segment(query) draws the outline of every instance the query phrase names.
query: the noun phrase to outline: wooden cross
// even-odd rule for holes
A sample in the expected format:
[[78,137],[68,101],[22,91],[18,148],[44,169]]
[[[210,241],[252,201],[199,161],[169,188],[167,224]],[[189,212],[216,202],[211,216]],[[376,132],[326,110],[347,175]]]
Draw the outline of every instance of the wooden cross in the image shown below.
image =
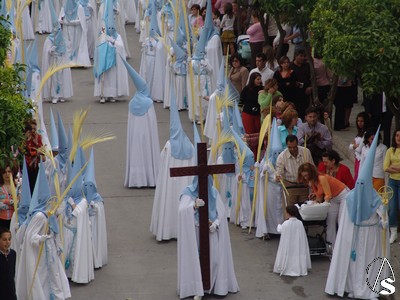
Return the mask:
[[199,233],[200,265],[201,269],[203,286],[204,290],[210,290],[210,267],[209,244],[209,229],[208,206],[208,176],[213,174],[234,173],[235,171],[235,164],[207,165],[207,148],[206,143],[197,143],[197,166],[170,168],[170,177],[191,176],[198,176],[199,193],[198,197],[204,201],[205,205],[199,208]]

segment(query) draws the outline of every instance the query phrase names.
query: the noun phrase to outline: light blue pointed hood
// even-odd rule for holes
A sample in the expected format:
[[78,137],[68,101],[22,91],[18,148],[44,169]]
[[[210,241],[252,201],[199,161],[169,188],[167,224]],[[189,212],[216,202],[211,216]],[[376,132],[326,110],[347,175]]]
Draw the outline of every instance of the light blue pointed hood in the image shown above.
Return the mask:
[[[78,146],[77,151],[78,153],[79,151],[79,156],[77,157],[81,160],[77,163],[79,163],[81,168],[86,164],[86,160],[85,153],[81,146]],[[82,173],[82,177],[85,178],[86,173],[87,169],[88,168],[85,168]]]
[[[9,13],[8,23],[9,22],[7,26],[12,33],[15,34],[16,34],[15,19],[15,3],[13,0],[12,3]],[[4,0],[4,4],[6,1]]]
[[[30,97],[31,90],[32,76],[34,72],[36,72],[40,74],[40,69],[38,61],[37,42],[37,35],[35,39],[24,53],[28,53],[26,83],[28,94]],[[25,47],[26,43],[24,43]]]
[[136,92],[129,104],[129,110],[133,115],[138,116],[142,116],[147,113],[148,110],[152,107],[153,103],[149,92],[148,87],[145,81],[126,61],[126,60],[121,57],[128,72],[136,88]]
[[346,199],[347,208],[351,221],[356,225],[361,225],[362,221],[368,220],[381,204],[381,198],[374,188],[372,182],[372,178],[375,155],[377,145],[380,126],[379,126],[365,160],[359,171],[358,177],[354,189],[349,192]]
[[178,110],[176,102],[175,90],[173,86],[170,90],[171,91],[170,104],[170,139],[169,139],[171,147],[171,156],[176,159],[183,160],[187,160],[193,157],[193,146],[182,127]]
[[199,40],[196,45],[195,51],[192,58],[194,60],[201,60],[205,58],[205,48],[207,41],[207,30],[202,30],[200,34]]
[[[52,43],[56,48],[55,51],[59,54],[64,54],[66,51],[66,47],[60,23],[59,24],[58,18],[53,5],[52,1],[49,2],[52,24],[53,28],[52,31],[48,37]],[[73,0],[66,0],[69,1],[75,1]]]
[[61,116],[59,112],[57,112],[58,120],[58,153],[57,157],[60,165],[60,167],[63,171],[65,168],[69,153],[68,152],[68,139],[66,134]]
[[86,17],[90,17],[91,14],[89,9],[88,6],[89,0],[79,0],[79,4],[83,7],[84,11]]
[[187,54],[185,50],[184,50],[177,44],[171,39],[170,38],[170,42],[172,47],[174,51],[174,54],[176,58],[176,62],[177,62],[181,63],[186,61],[187,59]]
[[[67,197],[67,198],[70,197],[74,199],[75,204],[79,204],[81,201],[83,197],[83,179],[82,174],[80,174],[68,192]],[[80,155],[82,154],[78,151],[77,151],[75,156],[73,166],[69,165],[70,167],[68,173],[68,184],[72,181],[74,177],[78,174],[81,169],[81,164],[80,166],[81,159]]]
[[57,129],[54,118],[53,112],[51,108],[50,109],[50,124],[51,142],[51,147],[52,151],[58,151],[59,149],[59,143]]
[[[233,142],[229,142],[222,145],[222,155],[223,163],[226,164],[233,163],[233,165],[236,161],[236,159],[234,151],[234,144]],[[225,105],[224,107],[223,118],[223,133],[226,135],[231,135],[232,133],[229,122],[229,114],[227,109]],[[225,175],[229,176],[233,176],[235,174],[233,173],[228,173]]]
[[[187,39],[186,31],[185,22],[183,10],[181,5],[179,5],[179,13],[180,15],[178,27],[177,26],[178,32],[176,36],[176,43],[180,46],[182,47],[188,42]],[[189,29],[190,31],[190,27],[189,25]]]
[[269,148],[268,159],[275,168],[276,164],[276,161],[278,156],[283,150],[283,149],[280,137],[280,133],[277,125],[276,118],[274,118],[272,123],[270,140],[268,146]]
[[232,122],[234,131],[239,134],[242,135],[245,133],[240,111],[239,110],[237,102],[235,100],[232,110]]
[[[7,12],[8,14],[6,6],[6,0],[1,0],[0,3],[0,16],[3,16],[5,19],[7,16]],[[4,27],[5,23],[3,22],[1,22],[3,25]]]
[[225,74],[225,61],[223,60],[221,60],[221,64],[219,70],[217,78],[217,90],[220,95],[223,94],[224,94],[227,80]]
[[113,0],[105,0],[104,5],[105,5],[103,19],[105,26],[107,35],[112,37],[115,39],[117,38],[118,34],[116,29],[114,17]]
[[72,21],[77,19],[77,15],[79,4],[77,0],[66,0],[64,7],[65,16],[68,21]]
[[24,155],[23,161],[22,176],[21,199],[18,204],[18,221],[20,226],[21,224],[25,222],[30,206],[31,198],[31,194],[29,181],[27,168],[26,163],[25,157]]
[[149,32],[149,36],[153,38],[157,39],[157,36],[161,36],[161,33],[158,25],[157,16],[157,12],[158,12],[156,7],[155,0],[151,5],[150,25]]
[[69,158],[69,156],[73,146],[73,135],[71,127],[69,127],[68,136],[68,148],[67,153]]
[[103,198],[98,194],[97,190],[97,186],[95,178],[95,174],[94,155],[93,149],[92,147],[90,155],[89,162],[86,169],[84,181],[83,186],[83,191],[88,202],[90,203],[90,201],[101,202],[103,201]]
[[28,213],[27,222],[28,225],[32,218],[36,213],[41,212],[47,215],[46,207],[49,199],[51,198],[50,190],[45,172],[45,168],[44,163],[40,161],[38,174],[34,190],[32,196]]
[[[218,216],[216,206],[217,194],[217,190],[213,186],[213,180],[211,174],[208,177],[208,216],[209,220],[214,221],[216,220]],[[191,184],[183,190],[182,195],[187,195],[194,199],[199,198],[198,183],[198,176],[194,176]],[[194,130],[194,136],[195,154],[197,160],[197,144],[202,142],[201,141],[197,128],[194,122],[193,126]],[[195,217],[198,221],[199,214],[197,209],[195,213]]]
[[211,0],[207,0],[206,13],[204,25],[202,30],[206,30],[207,32],[207,42],[209,41],[214,34],[215,32],[214,25],[212,17],[212,2]]

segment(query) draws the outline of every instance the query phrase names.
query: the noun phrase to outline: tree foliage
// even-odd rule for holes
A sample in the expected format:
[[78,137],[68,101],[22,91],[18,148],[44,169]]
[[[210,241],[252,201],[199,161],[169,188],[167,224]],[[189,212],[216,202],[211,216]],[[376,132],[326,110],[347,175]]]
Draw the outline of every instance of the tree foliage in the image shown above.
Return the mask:
[[6,161],[15,160],[14,153],[12,153],[12,149],[15,151],[21,146],[25,138],[24,132],[25,122],[30,116],[30,112],[31,106],[28,101],[23,95],[24,89],[23,79],[19,75],[24,69],[24,65],[15,65],[12,67],[5,66],[5,59],[7,55],[7,50],[10,46],[10,32],[2,25],[5,23],[0,23],[0,80],[0,164],[4,164]]
[[313,13],[311,27],[313,35],[313,44],[323,55],[326,65],[337,74],[352,77],[355,73],[360,76],[363,90],[366,94],[380,93],[384,91],[390,97],[400,97],[400,0],[319,0]]

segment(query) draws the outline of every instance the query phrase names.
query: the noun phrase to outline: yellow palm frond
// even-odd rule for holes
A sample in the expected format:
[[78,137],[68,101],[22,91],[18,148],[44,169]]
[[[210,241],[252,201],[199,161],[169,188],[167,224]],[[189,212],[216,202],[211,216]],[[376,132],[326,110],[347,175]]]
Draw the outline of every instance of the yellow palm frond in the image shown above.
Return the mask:
[[72,134],[73,139],[72,143],[72,147],[69,158],[71,162],[72,161],[74,160],[76,152],[78,148],[79,141],[82,131],[83,124],[86,118],[88,111],[88,109],[83,110],[83,109],[80,110],[75,112],[73,118],[73,132],[72,130],[73,136]]
[[80,65],[71,63],[67,63],[67,64],[54,65],[50,67],[47,71],[43,76],[40,84],[39,89],[36,96],[36,99],[39,99],[41,92],[45,84],[50,77],[59,71],[60,71],[66,68],[80,67]]
[[115,139],[116,137],[109,132],[103,132],[105,131],[98,133],[91,133],[86,135],[81,139],[80,146],[81,146],[83,150],[85,150],[91,147],[95,144]]
[[11,173],[10,183],[11,189],[11,194],[12,196],[14,209],[16,225],[18,222],[18,212],[17,214],[18,203],[19,199],[17,198],[17,194],[14,182],[14,178],[13,177]]

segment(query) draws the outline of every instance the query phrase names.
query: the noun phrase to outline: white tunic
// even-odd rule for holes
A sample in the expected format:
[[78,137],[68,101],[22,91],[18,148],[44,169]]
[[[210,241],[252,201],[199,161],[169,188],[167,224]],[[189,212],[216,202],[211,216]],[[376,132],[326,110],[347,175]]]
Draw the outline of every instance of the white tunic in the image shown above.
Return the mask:
[[218,219],[220,223],[218,230],[210,234],[210,283],[211,289],[204,292],[202,282],[198,246],[198,226],[195,219],[193,206],[194,204],[194,199],[187,195],[182,195],[180,199],[178,217],[178,256],[178,294],[180,298],[185,298],[191,296],[203,296],[205,293],[223,296],[229,293],[237,293],[239,289],[234,269],[229,230],[225,212],[225,208],[218,193],[217,200],[217,207]]
[[219,35],[215,34],[211,38],[207,43],[205,50],[206,52],[206,56],[212,69],[211,78],[211,90],[213,91],[216,89],[217,79],[223,56],[222,44]]
[[311,261],[308,243],[306,233],[302,222],[295,217],[291,217],[282,224],[278,229],[281,233],[280,241],[274,267],[273,272],[281,275],[290,276],[304,276],[308,274],[308,269],[311,269]]
[[[28,299],[37,300],[50,299],[50,292],[54,295],[54,299],[65,299],[71,297],[68,280],[65,273],[64,268],[57,254],[57,247],[55,237],[48,239],[43,243],[39,240],[42,235],[47,234],[45,231],[47,227],[47,218],[42,212],[38,212],[33,216],[26,229],[24,241],[22,248],[18,270],[16,281],[16,290],[18,299]],[[40,258],[39,258],[39,251],[43,244],[43,249]],[[36,275],[34,276],[38,258],[39,262],[37,269]],[[32,286],[32,278],[34,278],[34,282]],[[31,292],[31,298],[29,296]]]
[[[26,40],[34,40],[35,38],[32,21],[29,12],[29,7],[27,7],[23,10],[22,15],[22,27],[23,39]],[[24,0],[19,4],[22,8],[23,7],[26,1]]]
[[[118,35],[113,45],[116,47],[116,65],[105,72],[98,78],[95,78],[94,92],[94,96],[112,97],[114,98],[118,97],[127,96],[129,93],[128,76],[126,68],[122,60],[121,56],[125,58],[125,51],[123,46],[123,42],[120,36]],[[102,41],[102,36],[97,40],[99,45]]]
[[[52,75],[49,79],[45,84],[42,91],[42,98],[45,99],[50,100],[50,98],[60,98],[67,99],[73,96],[73,90],[71,72],[71,68],[65,68]],[[51,51],[53,45],[49,38],[46,38],[43,48],[42,57],[42,66],[41,70],[43,75],[47,72],[49,68],[55,64],[58,65],[66,64],[67,60],[65,57],[66,54],[62,55],[58,55],[57,53]]]
[[164,97],[165,77],[166,55],[162,41],[158,41],[156,45],[154,64],[154,70],[152,80],[151,79],[152,84],[152,88],[150,89],[151,97],[154,101],[159,102],[164,101]]
[[66,47],[66,58],[69,62],[77,64],[81,66],[91,66],[89,55],[87,34],[88,30],[86,18],[82,5],[78,4],[77,15],[77,19],[68,21],[65,15],[64,7],[61,8],[60,15],[60,19],[62,20],[63,28],[63,35]]
[[94,268],[100,268],[108,263],[107,235],[105,213],[104,208],[104,204],[101,200],[97,202],[91,202],[90,215],[90,220],[92,239],[93,250],[94,262]]
[[32,16],[31,18],[34,25],[34,31],[40,33],[40,34],[44,33],[48,33],[52,32],[53,27],[52,24],[50,8],[49,3],[50,0],[35,0],[37,1],[32,1]]
[[[375,258],[384,256],[390,260],[389,249],[390,251],[389,238],[386,239],[387,243],[386,248],[388,252],[384,254],[382,248],[382,229],[379,224],[382,208],[378,209],[370,218],[362,223],[363,226],[357,227],[351,221],[346,204],[345,203],[339,222],[339,228],[338,233],[326,284],[325,292],[331,295],[336,294],[342,298],[345,292],[352,293],[355,299],[374,299],[378,297],[366,284],[367,275],[366,268]],[[379,271],[380,263],[370,265],[370,274],[374,274],[374,280]],[[356,259],[354,262],[351,258],[351,253],[354,238],[358,238],[355,243]],[[381,290],[378,283],[377,290]],[[386,235],[388,238],[388,229]],[[386,278],[387,276],[380,277]]]
[[94,269],[93,248],[91,238],[91,234],[88,210],[88,205],[86,199],[82,199],[76,206],[72,213],[72,217],[69,219],[65,214],[63,218],[64,224],[64,248],[65,258],[70,260],[69,266],[66,270],[67,275],[73,282],[80,283],[88,283],[94,279]]
[[184,167],[196,165],[194,155],[189,159],[183,160],[177,159],[171,156],[171,146],[168,140],[160,154],[159,166],[160,166],[154,198],[150,227],[150,231],[156,236],[156,241],[167,240],[174,238],[177,238],[178,214],[179,198],[184,188],[188,186],[192,181],[193,176],[177,177],[170,177],[170,168],[175,167]]
[[128,114],[127,137],[126,173],[124,187],[153,187],[156,185],[158,173],[160,149],[156,116],[154,106],[151,106],[149,110],[142,116],[136,116],[129,112]]

